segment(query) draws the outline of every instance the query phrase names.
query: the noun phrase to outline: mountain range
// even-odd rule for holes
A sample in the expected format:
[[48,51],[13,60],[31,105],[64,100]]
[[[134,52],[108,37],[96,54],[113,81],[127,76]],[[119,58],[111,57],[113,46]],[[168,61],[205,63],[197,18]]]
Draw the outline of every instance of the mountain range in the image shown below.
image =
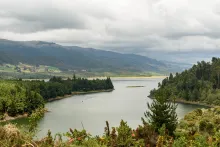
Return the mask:
[[0,64],[7,63],[16,65],[20,62],[35,65],[45,65],[57,67],[62,71],[75,70],[85,70],[103,72],[125,71],[136,72],[150,72],[165,73],[182,70],[183,68],[173,63],[164,61],[160,61],[144,56],[133,54],[124,54],[110,51],[106,51],[98,49],[88,48],[84,48],[76,46],[65,46],[54,43],[41,41],[15,41],[0,39]]

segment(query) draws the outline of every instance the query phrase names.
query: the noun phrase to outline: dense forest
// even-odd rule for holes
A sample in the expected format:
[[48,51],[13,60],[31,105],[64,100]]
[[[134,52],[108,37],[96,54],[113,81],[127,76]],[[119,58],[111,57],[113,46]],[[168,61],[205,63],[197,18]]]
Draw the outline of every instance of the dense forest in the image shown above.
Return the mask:
[[70,95],[74,92],[78,92],[82,91],[84,92],[91,91],[104,90],[115,89],[110,78],[104,79],[102,80],[98,79],[90,80],[82,78],[78,78],[74,75],[72,79],[68,78],[67,80],[64,80],[60,77],[52,77],[48,82],[36,80],[37,81],[23,81],[22,79],[16,80],[0,80],[0,115],[1,119],[4,119],[5,115],[14,116],[25,113],[30,114],[34,110],[41,107],[44,107],[44,103],[51,99],[58,97],[62,97],[65,95]]
[[157,93],[162,90],[167,93],[168,97],[178,99],[176,100],[196,101],[211,105],[212,104],[216,105],[220,105],[220,58],[217,58],[213,57],[211,62],[204,62],[206,61],[199,62],[191,68],[182,72],[183,73],[176,73],[176,76],[171,73],[169,77],[165,78],[161,83],[158,83],[158,89],[153,89],[150,94],[151,98],[152,97]]

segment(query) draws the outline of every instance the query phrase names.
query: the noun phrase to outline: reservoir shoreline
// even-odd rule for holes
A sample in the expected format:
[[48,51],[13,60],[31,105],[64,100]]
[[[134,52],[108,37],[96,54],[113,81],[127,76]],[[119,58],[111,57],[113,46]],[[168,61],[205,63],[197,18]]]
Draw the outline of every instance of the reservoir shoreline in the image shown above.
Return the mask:
[[203,106],[211,108],[211,107],[215,107],[217,105],[211,105],[197,101],[188,101],[181,99],[176,99],[175,101],[176,103],[187,104],[196,105]]
[[[207,107],[211,108],[216,106],[218,105],[212,105],[197,101],[187,101],[183,99],[175,99],[175,103],[183,104],[187,104],[201,106]],[[149,96],[147,97],[153,100],[154,98],[151,96]]]
[[[70,95],[65,95],[62,97],[51,98],[47,100],[49,101],[45,102],[48,103],[55,101],[60,100],[67,98],[69,98],[76,95],[83,95],[97,93],[107,92],[111,92],[115,89],[110,89],[106,90],[100,90],[88,91],[84,91],[72,92],[72,94]],[[5,122],[10,121],[22,118],[27,118],[28,116],[28,114],[27,113],[23,113],[25,114],[14,116],[15,117],[9,116],[6,114],[6,117],[2,120],[0,120],[0,124],[1,122]],[[44,113],[49,112],[46,107],[45,109],[44,107],[45,111]]]
[[100,90],[88,91],[84,91],[72,92],[72,94],[68,95],[64,95],[63,97],[59,97],[47,99],[49,100],[46,102],[53,102],[54,101],[63,99],[73,97],[71,96],[80,95],[90,94],[97,93],[107,92],[111,92],[115,89],[108,89],[106,90]]

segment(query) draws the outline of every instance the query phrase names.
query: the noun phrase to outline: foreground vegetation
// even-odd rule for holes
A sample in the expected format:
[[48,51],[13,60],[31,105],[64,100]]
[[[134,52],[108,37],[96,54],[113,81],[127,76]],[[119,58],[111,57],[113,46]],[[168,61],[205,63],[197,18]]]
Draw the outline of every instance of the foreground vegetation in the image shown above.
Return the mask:
[[42,116],[44,114],[40,108],[34,111],[30,117],[30,125],[25,127],[30,129],[18,129],[15,125],[9,124],[0,127],[0,142],[2,146],[7,147],[15,146],[19,147],[23,146],[28,147],[79,147],[128,147],[176,147],[220,147],[220,107],[218,107],[207,109],[198,109],[188,114],[177,124],[175,109],[176,105],[163,99],[157,97],[157,99],[149,106],[150,110],[145,113],[146,119],[142,118],[142,125],[139,125],[135,130],[128,126],[127,122],[121,120],[119,127],[111,127],[107,120],[103,136],[93,136],[85,130],[74,130],[70,128],[68,132],[62,134],[58,133],[53,137],[50,129],[44,138],[38,140],[34,139],[34,132],[36,132],[37,122]]
[[216,58],[212,57],[212,63],[203,61],[198,63],[188,70],[186,70],[180,74],[178,73],[174,76],[171,74],[160,83],[158,84],[158,88],[157,90],[155,89],[151,91],[150,96],[154,97],[155,94],[162,90],[167,92],[168,93],[169,93],[170,98],[174,98],[181,101],[183,100],[188,101],[195,101],[200,103],[204,103],[210,105],[220,105],[220,58]]
[[76,78],[74,74],[72,79],[68,78],[67,80],[63,80],[63,79],[59,77],[55,77],[51,78],[48,82],[42,81],[32,81],[12,80],[0,80],[0,119],[4,120],[5,119],[19,115],[23,115],[25,114],[29,115],[38,108],[44,108],[44,103],[50,100],[56,99],[58,97],[63,97],[66,95],[71,95],[72,93],[79,92],[96,91],[114,89],[113,85],[110,78],[105,79],[101,80],[97,79],[93,80],[89,80],[82,78]]

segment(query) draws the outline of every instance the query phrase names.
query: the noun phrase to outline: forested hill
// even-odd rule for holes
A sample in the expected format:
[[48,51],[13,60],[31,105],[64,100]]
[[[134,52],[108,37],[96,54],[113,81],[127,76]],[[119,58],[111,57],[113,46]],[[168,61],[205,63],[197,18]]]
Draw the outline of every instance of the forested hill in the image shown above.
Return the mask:
[[150,94],[152,97],[158,93],[161,92],[167,97],[180,99],[188,101],[197,101],[202,102],[208,104],[220,105],[220,58],[217,58],[213,57],[211,62],[204,62],[206,61],[199,62],[191,68],[181,73],[177,73],[174,77],[171,73],[169,77],[168,77],[158,84],[158,89],[156,90],[157,89],[152,90]]
[[170,66],[162,62],[143,56],[131,54],[124,54],[113,52],[94,49],[88,48],[83,48],[75,46],[63,46],[53,43],[38,41],[29,41],[25,42],[15,41],[0,39],[0,64],[7,63],[16,65],[20,62],[33,65],[45,65],[57,67],[61,70],[76,70],[101,71],[107,72],[116,71],[129,71],[140,72],[144,71],[151,72],[158,72],[158,73],[176,70],[176,68],[174,69]]
[[38,81],[33,81],[11,80],[0,80],[0,120],[4,119],[6,115],[15,116],[19,114],[23,114],[27,113],[30,114],[36,109],[44,107],[44,102],[55,99],[58,97],[63,97],[66,95],[71,95],[75,92],[80,93],[80,92],[84,93],[88,92],[96,92],[113,90],[114,87],[110,78],[100,80],[100,79],[89,80],[84,78],[76,78],[74,74],[72,79],[68,78],[67,80],[64,80],[60,77],[53,77],[47,82],[36,80]]

